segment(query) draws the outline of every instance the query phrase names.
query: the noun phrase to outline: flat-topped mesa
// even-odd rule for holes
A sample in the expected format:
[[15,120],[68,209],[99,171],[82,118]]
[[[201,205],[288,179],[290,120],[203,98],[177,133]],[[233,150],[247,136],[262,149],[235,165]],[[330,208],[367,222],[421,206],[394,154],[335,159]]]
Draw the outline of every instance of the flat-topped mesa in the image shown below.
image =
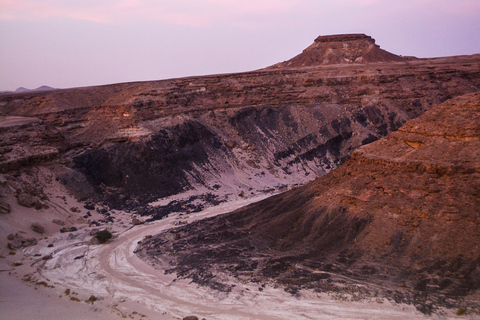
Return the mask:
[[405,57],[397,56],[382,49],[376,44],[373,38],[364,34],[341,34],[335,35],[320,36],[316,38],[313,44],[308,47],[299,55],[287,61],[273,65],[268,68],[294,68],[312,66],[340,64],[365,63],[382,62],[401,62],[407,60]]
[[320,36],[315,39],[316,44],[317,43],[334,42],[343,42],[347,41],[364,40],[369,41],[373,43],[375,43],[375,39],[371,37],[364,34],[339,34],[337,35],[332,35]]

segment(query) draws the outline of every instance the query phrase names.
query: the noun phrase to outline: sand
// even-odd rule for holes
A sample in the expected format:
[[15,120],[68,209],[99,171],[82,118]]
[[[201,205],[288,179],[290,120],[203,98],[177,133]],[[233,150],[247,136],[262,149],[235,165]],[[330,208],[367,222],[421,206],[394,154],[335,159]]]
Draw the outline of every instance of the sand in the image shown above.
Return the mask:
[[[7,319],[161,319],[179,319],[191,315],[207,319],[407,319],[428,319],[412,306],[394,304],[386,300],[357,302],[345,301],[348,297],[335,297],[303,290],[294,296],[267,283],[261,292],[258,284],[238,282],[232,292],[227,294],[196,285],[185,279],[177,279],[174,273],[167,275],[137,257],[134,252],[139,242],[147,236],[166,231],[178,225],[228,212],[252,202],[261,200],[264,196],[237,200],[209,208],[201,212],[187,215],[173,214],[162,220],[132,227],[130,214],[119,211],[115,212],[117,219],[114,224],[106,225],[115,236],[105,244],[92,244],[91,227],[78,217],[85,213],[81,203],[69,196],[62,198],[67,193],[56,184],[48,189],[51,207],[48,214],[19,206],[10,195],[7,199],[12,205],[12,213],[0,216],[0,230],[2,234],[0,255],[0,319]],[[35,235],[27,226],[41,218],[42,214],[52,218],[64,218],[79,229],[75,232],[61,233],[49,224],[44,236],[40,237],[37,245],[21,249],[12,256],[6,246],[6,234],[22,229],[26,237]],[[429,318],[440,319],[456,318],[448,309],[443,315],[435,315]],[[72,214],[70,207],[82,208],[79,212]],[[93,295],[99,300],[89,303],[85,302]],[[43,260],[49,254],[51,259]]]

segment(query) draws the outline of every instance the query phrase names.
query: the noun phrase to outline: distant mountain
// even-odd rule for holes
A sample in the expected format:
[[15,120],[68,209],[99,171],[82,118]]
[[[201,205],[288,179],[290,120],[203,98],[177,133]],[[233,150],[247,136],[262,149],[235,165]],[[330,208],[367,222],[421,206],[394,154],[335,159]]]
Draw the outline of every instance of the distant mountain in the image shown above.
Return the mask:
[[33,90],[31,90],[23,87],[20,87],[18,88],[13,92],[18,93],[29,92]]
[[[53,88],[48,86],[41,86],[35,89],[29,89],[24,87],[20,87],[15,90],[14,93],[23,93],[28,92],[45,91],[54,90],[57,88]],[[1,93],[10,93],[13,91],[2,91],[4,92],[0,92]]]
[[45,86],[41,86],[31,91],[41,91],[56,90],[56,88],[51,87],[47,86],[43,85]]

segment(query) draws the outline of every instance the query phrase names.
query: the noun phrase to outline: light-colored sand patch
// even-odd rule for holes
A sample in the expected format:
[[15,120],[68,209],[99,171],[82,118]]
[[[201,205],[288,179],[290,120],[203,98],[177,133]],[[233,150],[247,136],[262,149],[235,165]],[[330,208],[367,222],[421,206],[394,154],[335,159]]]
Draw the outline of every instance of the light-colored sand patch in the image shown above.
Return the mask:
[[[0,309],[2,316],[7,315],[6,319],[113,319],[127,317],[131,319],[181,319],[186,316],[193,315],[209,320],[220,319],[427,319],[412,306],[395,305],[387,301],[357,302],[348,302],[334,299],[330,296],[302,290],[300,295],[293,296],[281,289],[267,284],[260,292],[259,285],[237,282],[232,292],[227,294],[196,285],[185,279],[177,279],[174,274],[166,275],[137,257],[134,252],[138,245],[146,236],[165,231],[176,226],[179,222],[186,223],[228,212],[266,197],[260,197],[240,200],[221,204],[198,213],[186,215],[173,214],[163,220],[132,227],[124,223],[130,218],[125,212],[115,212],[124,220],[109,226],[116,236],[106,244],[92,246],[89,226],[72,233],[54,233],[34,246],[18,251],[15,256],[6,256],[0,260],[2,285],[0,295]],[[92,295],[100,299],[91,304],[84,302]],[[446,319],[450,317],[433,316],[437,319]],[[43,281],[49,286],[37,285]],[[72,296],[80,301],[71,301]],[[43,260],[49,254],[51,259]],[[31,280],[22,281],[25,276]],[[13,263],[21,264],[14,268]],[[69,295],[64,294],[68,288]]]

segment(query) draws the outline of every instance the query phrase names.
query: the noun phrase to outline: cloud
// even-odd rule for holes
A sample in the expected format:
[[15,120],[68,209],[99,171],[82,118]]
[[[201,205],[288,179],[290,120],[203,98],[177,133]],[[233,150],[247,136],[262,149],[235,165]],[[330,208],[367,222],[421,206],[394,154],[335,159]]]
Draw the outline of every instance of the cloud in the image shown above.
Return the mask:
[[295,0],[180,0],[112,0],[96,1],[88,0],[76,1],[54,0],[0,0],[0,20],[39,20],[56,17],[80,19],[109,24],[118,24],[132,21],[145,20],[182,25],[206,25],[229,20],[244,15],[252,15],[267,16],[281,12],[288,12],[295,4]]

